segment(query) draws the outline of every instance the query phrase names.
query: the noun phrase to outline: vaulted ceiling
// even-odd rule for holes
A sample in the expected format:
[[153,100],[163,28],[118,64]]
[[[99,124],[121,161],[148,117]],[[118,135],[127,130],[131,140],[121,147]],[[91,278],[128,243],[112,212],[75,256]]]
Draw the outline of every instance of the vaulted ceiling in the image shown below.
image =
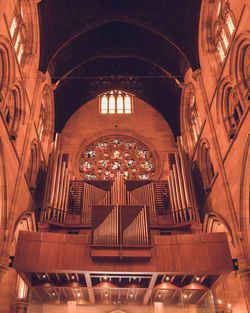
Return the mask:
[[55,93],[55,100],[56,132],[61,131],[69,117],[82,105],[104,91],[114,88],[124,90],[132,93],[151,104],[165,117],[176,136],[180,133],[179,126],[180,85],[188,68],[196,69],[199,65],[198,54],[198,29],[200,5],[201,0],[188,1],[184,0],[92,0],[43,0],[38,5],[39,9],[41,40],[40,70],[44,72],[48,70],[52,77],[53,83],[58,84]]

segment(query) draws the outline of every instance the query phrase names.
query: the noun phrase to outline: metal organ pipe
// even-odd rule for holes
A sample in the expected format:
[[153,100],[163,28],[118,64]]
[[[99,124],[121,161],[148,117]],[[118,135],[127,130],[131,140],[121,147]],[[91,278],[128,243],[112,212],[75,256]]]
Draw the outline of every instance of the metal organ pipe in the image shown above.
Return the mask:
[[63,156],[62,152],[60,148],[61,142],[60,135],[56,133],[56,138],[52,145],[52,151],[49,158],[47,175],[46,182],[45,192],[43,206],[43,213],[40,220],[45,221],[49,219],[61,222],[64,222],[66,213],[67,205],[68,192],[69,186],[69,179],[70,179],[66,162],[62,161]]

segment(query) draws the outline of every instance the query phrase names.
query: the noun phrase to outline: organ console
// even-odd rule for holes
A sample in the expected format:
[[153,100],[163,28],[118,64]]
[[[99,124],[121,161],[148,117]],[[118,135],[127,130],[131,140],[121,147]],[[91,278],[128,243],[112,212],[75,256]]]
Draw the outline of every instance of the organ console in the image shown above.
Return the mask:
[[177,138],[178,152],[173,153],[171,158],[170,171],[166,181],[138,180],[125,180],[119,169],[113,180],[81,180],[83,181],[70,180],[70,176],[68,168],[68,164],[61,148],[61,139],[59,134],[57,134],[50,154],[45,193],[41,216],[40,219],[41,223],[49,222],[54,222],[68,224],[72,223],[71,216],[78,216],[77,222],[83,225],[91,225],[92,229],[92,243],[95,245],[108,245],[112,246],[123,245],[143,245],[145,246],[150,244],[150,225],[159,224],[158,220],[161,215],[168,216],[167,224],[177,225],[192,221],[199,223],[199,218],[192,180],[187,158],[183,148],[182,137]]

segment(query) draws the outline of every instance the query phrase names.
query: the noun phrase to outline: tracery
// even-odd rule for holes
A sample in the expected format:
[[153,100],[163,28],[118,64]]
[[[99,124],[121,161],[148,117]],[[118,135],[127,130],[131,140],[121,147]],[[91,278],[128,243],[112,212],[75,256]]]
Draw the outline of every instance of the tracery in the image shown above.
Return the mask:
[[156,166],[156,161],[150,149],[142,142],[132,137],[121,135],[112,135],[99,138],[87,145],[82,154],[80,159],[79,170],[80,176],[87,180],[105,180],[114,179],[116,172],[120,171],[122,174],[124,179],[137,180],[149,180],[154,177]]

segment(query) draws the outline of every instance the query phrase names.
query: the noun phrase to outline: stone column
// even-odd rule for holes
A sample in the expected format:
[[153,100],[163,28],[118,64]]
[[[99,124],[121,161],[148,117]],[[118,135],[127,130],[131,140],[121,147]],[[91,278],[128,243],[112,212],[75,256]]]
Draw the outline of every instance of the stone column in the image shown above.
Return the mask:
[[1,255],[0,256],[0,280],[1,282],[2,278],[7,271],[8,271],[9,267],[9,256]]
[[28,302],[25,300],[16,300],[15,302],[10,305],[10,308],[9,312],[12,313],[26,313],[27,311],[28,306]]
[[240,272],[240,277],[242,285],[242,287],[245,299],[248,312],[250,312],[250,265],[249,265],[247,266],[246,266],[245,270]]

